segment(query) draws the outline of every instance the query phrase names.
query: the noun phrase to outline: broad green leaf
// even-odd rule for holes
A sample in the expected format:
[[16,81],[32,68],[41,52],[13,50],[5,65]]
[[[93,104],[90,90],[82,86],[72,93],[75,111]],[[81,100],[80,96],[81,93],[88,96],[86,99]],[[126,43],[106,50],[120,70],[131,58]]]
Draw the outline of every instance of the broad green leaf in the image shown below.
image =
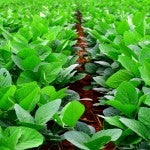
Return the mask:
[[43,103],[44,101],[44,104],[47,100],[47,102],[50,101],[57,99],[61,99],[66,96],[66,90],[68,89],[65,88],[58,90],[60,91],[55,91],[57,90],[53,87],[55,86],[46,86],[42,89],[41,90],[41,95],[40,102]]
[[11,70],[10,69],[12,66],[11,53],[11,52],[4,49],[0,49],[0,68],[6,68],[7,70]]
[[23,41],[19,41],[13,40],[10,42],[10,46],[11,48],[13,53],[16,54],[22,49],[30,47],[28,45],[28,44]]
[[[37,15],[34,15],[33,17],[33,21],[31,25],[33,25],[31,26],[37,29],[37,30],[41,32],[41,34],[47,33],[48,31],[48,20],[46,19],[44,19]],[[39,36],[40,36],[40,35],[39,34]]]
[[18,144],[18,139],[22,138],[21,137],[21,132],[17,130],[14,130],[12,135],[12,133],[10,133],[9,129],[11,128],[9,127],[7,128],[6,129],[3,133],[5,140],[7,140],[5,144],[7,147],[7,144],[9,148],[15,149],[17,142]]
[[111,125],[115,126],[122,129],[125,129],[125,126],[121,123],[119,119],[121,118],[118,116],[114,116],[108,117],[102,116],[100,117],[104,118],[105,121]]
[[117,89],[116,95],[115,96],[115,100],[116,100],[122,103],[123,104],[130,104],[137,105],[138,103],[138,95],[134,86],[129,82],[125,82],[127,81],[123,82],[122,82]]
[[21,66],[25,69],[23,70],[29,70],[33,71],[35,68],[36,67],[41,63],[39,62],[41,62],[39,57],[35,55],[32,55],[28,57],[23,60],[21,64],[23,65]]
[[145,13],[140,11],[141,12],[135,12],[137,13],[133,16],[132,21],[135,26],[139,26],[140,25],[144,22],[145,18]]
[[10,40],[14,37],[6,30],[4,28],[1,24],[0,26],[0,29],[1,33],[4,37],[5,39]]
[[28,95],[23,99],[19,102],[19,105],[26,110],[30,111],[29,112],[33,110],[39,101],[40,99],[40,95],[39,91],[40,93],[40,88],[36,88],[32,91],[31,91],[29,95]]
[[31,33],[31,29],[26,26],[24,27],[19,29],[18,33],[24,37],[25,37],[28,42],[33,36],[32,31]]
[[39,88],[39,87],[36,82],[31,82],[27,83],[18,85],[18,87],[16,91],[14,97],[15,95],[15,99],[19,102],[21,101],[26,97],[34,90],[38,88]]
[[86,62],[85,67],[86,72],[90,73],[93,74],[91,73],[96,73],[97,69],[97,65],[93,63],[87,63]]
[[141,84],[142,80],[141,78],[134,78],[130,80],[130,83],[135,87],[137,87]]
[[66,68],[61,70],[57,78],[57,82],[61,84],[65,84],[69,82],[69,80],[73,77],[76,72],[75,68],[79,65],[78,64],[74,64]]
[[107,85],[113,88],[117,88],[123,81],[129,81],[132,77],[133,79],[133,76],[129,71],[125,70],[120,70],[118,71],[108,78],[106,82]]
[[61,62],[63,66],[65,64],[68,58],[67,57],[67,56],[61,53],[52,53],[47,57],[46,57],[45,61],[49,62],[47,63],[56,62]]
[[145,20],[143,23],[138,26],[135,27],[135,30],[139,33],[144,37],[146,32],[146,27]]
[[141,35],[142,34],[140,34],[135,30],[133,31],[125,31],[123,35],[123,38],[125,45],[129,45],[138,43],[141,39],[142,38]]
[[150,128],[150,108],[146,107],[142,107],[139,109],[138,116],[138,120],[148,127]]
[[[15,148],[16,150],[27,149],[40,146],[43,142],[43,137],[40,133],[33,129],[25,127],[8,127],[4,132],[6,136],[7,134],[6,138],[9,140],[14,133],[18,133],[19,135],[17,140],[16,138],[16,143]],[[14,140],[13,137],[12,140]],[[8,143],[7,143],[8,145],[10,144]]]
[[115,23],[116,27],[116,31],[120,34],[123,34],[124,32],[129,30],[130,28],[127,21],[126,20],[122,20],[124,21],[118,22]]
[[106,102],[107,104],[112,106],[123,113],[124,114],[129,117],[132,118],[134,117],[136,112],[138,108],[138,106],[131,104],[123,104],[120,102],[116,100],[108,100],[110,101]]
[[20,122],[33,123],[34,125],[34,120],[32,116],[31,117],[30,113],[25,110],[20,106],[17,104],[15,104],[14,108],[18,119]]
[[80,100],[80,95],[76,92],[72,90],[69,90],[69,88],[66,92],[67,96],[65,98],[70,101],[75,100]]
[[21,63],[22,63],[22,59],[16,56],[17,55],[12,55],[11,57],[13,61],[17,67],[23,70],[23,67]]
[[39,71],[37,72],[39,72],[39,76],[41,81],[50,83],[54,81],[57,77],[58,74],[62,68],[62,64],[58,62],[55,62],[51,63],[47,63],[43,64],[39,67]]
[[122,54],[123,52],[125,56],[130,57],[130,59],[131,59],[135,58],[133,59],[138,60],[138,57],[136,53],[131,49],[123,44],[122,45],[121,43],[120,48],[122,52]]
[[64,134],[65,139],[66,139],[77,147],[84,150],[90,150],[88,147],[83,144],[90,141],[90,136],[89,136],[86,134],[82,132],[74,131],[69,131]]
[[[116,116],[120,114],[120,111],[112,107],[109,107],[103,110],[104,117],[105,116],[107,117]],[[106,102],[103,103],[106,104]]]
[[16,86],[14,84],[13,86],[5,88],[0,88],[0,108],[3,110],[7,110],[11,107],[12,107],[14,103],[11,99],[11,98],[14,94],[16,90]]
[[62,120],[65,124],[65,125],[73,127],[75,126],[78,120],[84,112],[85,108],[84,107],[80,102],[76,101],[71,101],[73,102],[70,102],[66,105],[65,106],[62,110],[61,113]]
[[103,149],[106,143],[107,144],[111,139],[111,137],[109,136],[101,136],[103,137],[99,137],[95,139],[91,139],[91,140],[83,144],[85,145],[91,150],[96,150]]
[[106,44],[100,44],[100,46],[99,47],[102,53],[114,60],[117,60],[118,58],[119,53],[120,55],[120,50],[118,50],[114,48],[110,45]]
[[142,50],[140,52],[139,57],[139,61],[141,62],[142,66],[145,61],[150,59],[150,46],[149,46],[142,48]]
[[45,123],[47,123],[59,109],[59,108],[61,104],[61,100],[59,99],[55,100],[51,102],[49,102],[39,107],[37,111],[36,110],[35,118],[36,124],[41,125],[45,125]]
[[141,137],[146,140],[149,140],[150,138],[150,137],[149,134],[150,136],[149,128],[144,125],[144,124],[139,121],[133,119],[121,118],[120,121],[126,126],[137,134]]
[[141,73],[141,77],[144,81],[146,84],[146,85],[150,85],[150,69],[149,71],[150,66],[150,62],[149,61],[145,61],[142,65],[143,66],[139,67],[140,73]]
[[121,136],[122,132],[122,130],[120,129],[109,129],[105,130],[102,130],[98,132],[97,131],[94,135],[93,133],[92,140],[97,139],[100,137],[104,137],[105,136],[110,137],[110,141],[115,141]]
[[61,33],[62,27],[60,26],[53,26],[49,28],[48,32],[43,35],[43,38],[45,38],[49,40],[51,43],[54,39],[55,41],[55,39],[59,33],[60,31]]
[[95,133],[95,128],[86,124],[86,123],[78,121],[75,127],[75,130],[78,131],[83,132],[89,135],[92,135],[90,134]]
[[0,150],[11,150],[11,149],[1,146],[0,145]]
[[126,127],[125,131],[124,129],[122,133],[122,134],[119,139],[115,142],[117,146],[120,142],[121,143],[125,144],[132,143],[133,138],[132,140],[130,137],[134,138],[132,137],[136,135],[136,138],[138,136],[141,140],[141,137],[140,137],[129,128]]
[[[36,56],[37,54],[38,53],[34,50],[30,48],[25,48],[21,50],[17,53],[17,57],[18,56],[22,59],[24,59],[31,56]],[[32,63],[33,63],[33,62],[32,61]]]
[[127,56],[124,56],[120,55],[118,60],[124,68],[132,73],[137,77],[141,76],[140,75],[140,73],[138,69],[138,66],[137,62],[134,61],[134,60]]
[[0,71],[0,87],[10,87],[12,84],[12,79],[10,74],[5,68],[1,68]]
[[34,72],[27,70],[25,71],[23,71],[20,75],[17,80],[17,84],[22,84],[31,82],[36,81],[37,81],[37,74],[34,73]]
[[149,106],[150,106],[150,96],[148,95],[143,95],[142,99],[140,100],[142,100],[141,104],[143,102],[145,104]]
[[93,77],[94,81],[98,84],[104,87],[106,86],[105,79],[105,77],[103,76],[95,76],[97,77]]

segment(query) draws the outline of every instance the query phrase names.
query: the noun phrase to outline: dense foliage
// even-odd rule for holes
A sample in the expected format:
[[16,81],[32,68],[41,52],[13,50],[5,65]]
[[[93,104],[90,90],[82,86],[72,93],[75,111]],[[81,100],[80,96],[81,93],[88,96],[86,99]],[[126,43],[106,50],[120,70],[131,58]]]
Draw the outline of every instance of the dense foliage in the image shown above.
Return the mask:
[[[115,144],[116,148],[121,149],[146,150],[150,149],[149,143],[150,141],[150,75],[150,28],[149,8],[150,4],[149,0],[117,0],[113,1],[103,0],[82,0],[78,1],[60,0],[53,1],[43,0],[44,1],[36,0],[23,0],[5,1],[1,0],[0,5],[0,105],[0,150],[21,150],[39,147],[49,141],[53,143],[62,141],[66,139],[80,149],[89,150],[95,150],[102,149],[105,145],[111,141]],[[68,89],[68,84],[84,78],[86,74],[90,74],[93,78],[91,87],[102,94],[99,105],[106,105],[108,106],[99,117],[104,118],[104,130],[95,133],[92,128],[79,120],[85,109],[83,105],[79,102],[80,98],[78,93]],[[83,17],[83,26],[86,33],[88,46],[87,51],[89,62],[85,64],[85,73],[76,70],[78,56],[75,55],[76,50],[73,46],[75,45],[77,37],[75,26],[76,21],[75,14],[76,10],[81,10]]]

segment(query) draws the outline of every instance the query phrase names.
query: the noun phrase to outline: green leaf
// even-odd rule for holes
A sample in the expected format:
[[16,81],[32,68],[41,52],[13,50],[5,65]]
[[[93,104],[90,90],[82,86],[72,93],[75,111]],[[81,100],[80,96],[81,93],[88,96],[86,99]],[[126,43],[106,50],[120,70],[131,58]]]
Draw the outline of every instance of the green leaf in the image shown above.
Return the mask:
[[72,90],[69,90],[69,88],[66,92],[67,96],[65,98],[70,101],[75,100],[80,100],[80,95],[76,92]]
[[[5,68],[9,70],[10,68],[11,67],[13,67],[9,64],[12,64],[11,56],[11,52],[4,49],[0,49],[0,68]],[[11,66],[9,66],[9,65],[10,65]]]
[[35,68],[36,67],[41,63],[39,62],[41,62],[39,57],[35,55],[32,55],[28,57],[23,60],[21,64],[23,65],[21,66],[25,69],[23,70],[29,70],[33,71]]
[[111,87],[113,88],[117,88],[123,81],[129,81],[132,77],[133,79],[133,76],[129,71],[125,70],[120,70],[118,71],[107,79],[106,84]]
[[98,84],[104,87],[106,86],[105,79],[105,77],[103,76],[95,76],[97,77],[93,77],[94,81]]
[[31,56],[36,56],[37,54],[38,53],[34,50],[30,48],[25,48],[21,50],[17,53],[17,57],[18,56],[22,59],[24,59]]
[[133,31],[125,31],[123,35],[123,39],[125,43],[125,45],[129,45],[138,43],[141,39],[142,38],[141,35],[142,34],[140,34],[135,30]]
[[33,123],[34,125],[34,120],[32,116],[31,117],[30,113],[25,110],[20,106],[17,104],[15,104],[14,108],[18,119],[20,122]]
[[143,12],[135,12],[137,13],[133,16],[132,21],[135,26],[139,26],[140,25],[144,22],[145,18],[145,13]]
[[149,116],[150,112],[150,108],[145,107],[141,107],[139,110],[138,115],[138,120],[148,127],[150,128],[150,114]]
[[104,44],[100,44],[100,46],[99,47],[102,53],[114,60],[117,60],[118,58],[119,53],[120,55],[120,51],[112,47],[112,45]]
[[36,104],[39,102],[40,98],[40,93],[39,95],[40,88],[35,88],[34,90],[30,92],[30,94],[25,97],[25,98],[20,101],[22,102],[19,102],[19,105],[26,110],[31,111],[35,108]]
[[16,90],[16,86],[14,84],[13,86],[5,88],[0,88],[0,108],[3,110],[7,110],[11,107],[12,107],[14,103],[11,99],[11,98],[14,94]]
[[140,136],[144,139],[146,140],[150,139],[150,137],[149,134],[150,136],[149,128],[147,128],[144,124],[139,121],[133,119],[121,118],[120,121],[126,126]]
[[123,34],[124,32],[129,30],[130,28],[127,21],[125,20],[120,21],[122,22],[117,22],[115,23],[116,29],[116,30],[119,34]]
[[86,62],[85,67],[86,72],[90,73],[93,74],[91,73],[96,73],[97,69],[97,65],[93,63],[87,63]]
[[22,59],[16,56],[17,55],[12,55],[11,57],[13,61],[17,67],[23,70],[23,68],[21,62],[22,64]]
[[[47,33],[48,31],[48,20],[46,19],[44,19],[37,15],[34,15],[33,17],[33,21],[31,25],[33,25],[31,26],[37,29],[37,30],[41,32],[41,34]],[[39,35],[40,37],[40,34]]]
[[31,71],[27,70],[25,71],[23,71],[20,75],[17,80],[17,84],[22,84],[31,82],[36,81],[37,81],[37,78],[35,73]]
[[41,90],[41,96],[40,101],[43,105],[46,101],[47,102],[57,99],[61,99],[65,97],[66,96],[66,92],[67,88],[60,89],[59,91],[55,91],[57,90],[53,87],[55,86],[46,86],[42,89]]
[[104,118],[105,121],[111,125],[115,126],[122,129],[125,129],[125,127],[121,122],[119,119],[120,119],[120,116],[114,116],[108,117],[102,116],[100,117]]
[[123,104],[130,104],[137,105],[138,103],[138,95],[134,86],[129,82],[125,82],[127,81],[123,82],[119,85],[119,86],[116,93],[115,100],[116,100],[122,103]]
[[73,127],[75,126],[78,120],[84,112],[85,108],[84,109],[84,104],[83,106],[80,102],[76,101],[71,101],[73,102],[70,102],[66,105],[65,106],[62,110],[61,113],[62,120],[65,124],[65,125]]
[[60,99],[56,99],[58,100],[55,100],[51,102],[49,102],[45,104],[38,108],[37,112],[36,110],[35,118],[36,124],[41,125],[45,125],[45,123],[47,123],[59,109],[59,108],[61,104],[61,100]]
[[145,61],[150,59],[150,46],[149,46],[142,48],[141,52],[140,50],[139,59],[140,62],[142,65]]
[[15,96],[15,98],[19,103],[21,101],[31,93],[31,91],[35,90],[36,88],[40,88],[39,87],[36,82],[29,82],[31,83],[27,83],[19,85],[18,86],[14,96]]
[[38,73],[39,71],[39,76],[41,81],[50,83],[54,81],[57,77],[58,74],[62,68],[62,64],[58,62],[51,62],[53,63],[48,63],[42,64],[39,68]]
[[150,106],[150,96],[148,95],[143,95],[143,97],[141,97],[141,102],[142,100],[141,104],[143,102],[145,104],[149,106]]
[[112,106],[123,113],[124,114],[130,118],[133,118],[134,117],[136,112],[138,108],[138,106],[130,104],[123,104],[120,102],[116,100],[108,100],[110,101],[106,102],[107,104]]
[[93,140],[92,138],[90,141],[89,141],[83,144],[85,145],[91,150],[96,150],[103,149],[105,144],[106,144],[112,139],[108,136],[104,136],[97,138]]
[[141,76],[142,80],[143,79],[146,84],[146,85],[150,85],[150,69],[149,71],[150,66],[150,62],[145,60],[145,62],[141,65],[143,66],[139,67],[140,72]]
[[2,148],[0,145],[0,150],[12,150],[8,148],[2,146]]
[[105,136],[110,137],[110,141],[115,141],[121,136],[122,132],[122,130],[120,129],[106,129],[108,130],[103,130],[96,132],[92,137],[92,141],[94,139],[98,139],[100,137],[104,137]]
[[75,69],[78,65],[79,64],[74,64],[66,68],[61,70],[58,76],[57,81],[62,84],[65,84],[70,81],[68,80],[73,77],[76,72]]
[[123,51],[121,52],[125,54],[124,55],[131,58],[132,59],[138,60],[138,57],[136,53],[131,49],[123,44],[120,44],[120,49]]
[[68,58],[67,56],[61,53],[52,53],[47,57],[46,57],[45,61],[49,63],[56,62],[61,62],[63,66],[65,64]]
[[6,30],[4,28],[1,24],[0,26],[0,29],[1,33],[4,37],[6,40],[12,40],[13,36]]
[[[43,137],[40,133],[33,129],[25,127],[9,127],[4,131],[4,135],[8,135],[5,137],[9,140],[7,142],[8,146],[10,144],[9,141],[10,139],[14,141],[15,143],[15,148],[16,150],[27,149],[40,146],[43,142]],[[16,139],[12,138],[11,138],[15,132],[16,133],[20,136],[16,137]]]
[[25,41],[19,41],[13,40],[10,42],[10,46],[13,53],[16,54],[22,49],[30,47],[28,45]]
[[12,79],[10,74],[5,68],[1,68],[0,71],[0,87],[10,87],[12,84]]
[[86,134],[82,132],[74,131],[69,131],[64,134],[65,139],[66,139],[70,142],[77,147],[81,149],[87,150],[91,150],[86,146],[84,144],[84,143],[89,142],[90,138],[91,137]]
[[136,62],[131,58],[127,56],[124,56],[120,55],[118,60],[124,68],[132,73],[137,77],[141,76],[140,75],[140,73],[138,69],[138,65],[137,62]]
[[25,37],[28,42],[33,36],[33,35],[29,27],[28,26],[24,26],[24,27],[19,29],[18,33],[24,37],[24,39]]
[[90,135],[95,132],[95,129],[91,126],[87,125],[86,123],[78,121],[75,127],[75,130],[78,131],[83,132],[89,135]]

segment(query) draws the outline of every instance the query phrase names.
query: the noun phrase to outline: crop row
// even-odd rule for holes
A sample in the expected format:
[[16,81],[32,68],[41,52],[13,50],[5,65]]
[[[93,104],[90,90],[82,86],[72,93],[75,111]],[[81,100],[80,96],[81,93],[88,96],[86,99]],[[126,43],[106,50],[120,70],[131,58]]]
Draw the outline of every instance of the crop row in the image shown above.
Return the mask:
[[[95,150],[102,149],[110,141],[114,143],[116,149],[149,149],[150,135],[150,121],[149,117],[150,111],[150,48],[149,23],[150,21],[148,12],[149,8],[149,0],[132,0],[134,1],[124,0],[108,1],[90,0],[72,1],[66,0],[65,2],[60,0],[54,1],[50,1],[46,0],[42,1],[17,0],[5,2],[1,0],[0,7],[1,10],[0,15],[0,127],[0,149],[5,150],[20,150],[34,148],[50,142],[51,144],[67,140],[80,149],[89,150]],[[86,74],[90,74],[94,78],[91,87],[103,95],[97,105],[107,105],[107,107],[99,117],[104,118],[103,130],[96,132],[89,126],[79,120],[85,109],[83,105],[79,102],[80,98],[79,94],[74,91],[68,89],[68,85],[85,77]],[[86,33],[88,46],[86,50],[90,61],[84,65],[85,73],[76,70],[78,56],[74,55],[78,49],[73,46],[76,44],[77,35],[75,29],[75,23],[79,21],[75,17],[76,10],[80,10],[83,16],[83,20],[82,24]]]

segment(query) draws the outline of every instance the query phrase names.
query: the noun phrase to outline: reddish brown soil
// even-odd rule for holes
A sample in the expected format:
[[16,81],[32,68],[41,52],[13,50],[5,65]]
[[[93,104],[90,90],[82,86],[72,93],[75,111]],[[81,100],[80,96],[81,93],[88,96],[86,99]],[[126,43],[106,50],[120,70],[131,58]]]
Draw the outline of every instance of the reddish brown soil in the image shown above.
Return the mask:
[[[90,86],[92,81],[92,76],[90,75],[88,75],[84,78],[74,83],[69,85],[69,88],[75,91],[80,95],[81,101],[80,101],[85,107],[85,111],[81,118],[80,119],[81,121],[86,123],[89,125],[90,125],[95,128],[96,131],[100,131],[102,128],[102,119],[101,119],[96,115],[98,114],[102,114],[102,112],[104,108],[100,107],[94,107],[93,104],[98,102],[99,97],[101,97],[100,93],[97,92],[93,90],[84,90],[85,85],[86,86]],[[76,69],[84,71],[84,64],[89,61],[87,57],[83,56],[86,54],[86,49],[88,46],[86,42],[84,40],[86,37],[83,30],[82,25],[82,16],[80,12],[78,10],[76,15],[78,22],[76,25],[76,29],[78,36],[77,42],[76,46],[82,48],[76,53],[79,57],[78,62],[80,66],[80,67]],[[63,146],[63,150],[75,150],[69,142],[67,143],[63,143],[62,148]],[[109,143],[105,148],[104,150],[113,150],[114,146],[112,143]],[[70,148],[65,146],[69,146],[70,144]]]
[[[102,114],[102,112],[104,108],[95,106],[93,106],[93,104],[98,103],[98,99],[102,96],[101,94],[93,90],[85,90],[84,87],[89,86],[91,85],[92,77],[91,75],[87,75],[86,77],[81,80],[69,85],[69,89],[76,91],[80,96],[80,101],[85,107],[85,111],[81,118],[80,117],[80,121],[87,123],[89,125],[90,125],[95,128],[96,131],[100,131],[102,128],[102,122],[103,120],[98,117],[97,114]],[[76,69],[79,71],[83,71],[84,73],[84,64],[89,61],[88,57],[85,57],[86,51],[86,49],[88,46],[86,42],[83,40],[87,37],[86,36],[84,33],[82,26],[82,15],[79,10],[78,12],[77,10],[76,17],[78,21],[78,22],[76,25],[76,31],[78,35],[77,42],[75,46],[76,47],[80,47],[80,51],[79,49],[76,53],[79,57],[77,61],[79,63],[79,67]],[[71,143],[65,140],[65,141],[62,142],[56,145],[53,145],[53,147],[50,143],[42,147],[40,150],[74,150],[75,148]],[[109,143],[105,148],[104,150],[112,150],[114,149],[114,145],[111,143]]]

